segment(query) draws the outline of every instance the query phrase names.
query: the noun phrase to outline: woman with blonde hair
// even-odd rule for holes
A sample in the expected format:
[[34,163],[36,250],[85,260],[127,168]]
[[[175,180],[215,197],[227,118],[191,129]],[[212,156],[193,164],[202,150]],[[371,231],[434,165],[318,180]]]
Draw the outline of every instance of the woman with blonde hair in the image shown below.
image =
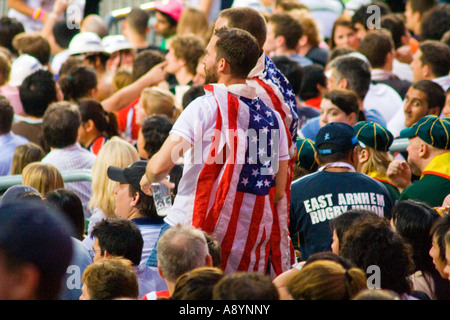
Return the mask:
[[22,172],[22,183],[32,187],[39,191],[43,197],[44,197],[47,192],[60,188],[64,188],[64,181],[62,176],[59,170],[53,165],[48,163],[36,162],[32,162],[25,166]]
[[207,44],[211,35],[212,31],[210,27],[207,15],[203,11],[198,8],[191,6],[187,6],[183,11],[181,15],[177,24],[177,30],[176,35],[182,35],[193,34],[198,36],[202,38]]
[[295,274],[290,280],[287,287],[289,293],[294,300],[350,300],[358,294],[362,289],[367,289],[366,275],[362,269],[353,267],[346,270],[341,264],[334,261],[328,260],[318,260],[305,265],[297,274]]
[[109,179],[107,175],[107,170],[108,166],[125,167],[141,159],[140,158],[137,149],[132,145],[118,136],[114,136],[103,145],[98,154],[92,169],[92,193],[89,202],[89,206],[92,214],[88,222],[88,235],[83,242],[91,249],[93,241],[90,235],[95,224],[106,218],[115,217],[115,195],[114,191],[119,183]]
[[389,153],[389,149],[394,139],[392,133],[383,126],[375,122],[361,121],[354,126],[357,139],[366,145],[364,149],[358,146],[358,160],[357,171],[366,174],[385,185],[389,192],[393,201],[397,200],[399,198],[400,192],[388,178],[386,172],[391,161],[393,161],[393,156]]
[[142,90],[141,95],[139,101],[136,105],[136,123],[142,127],[145,119],[150,116],[158,115],[162,115],[167,116],[172,123],[176,120],[178,113],[176,105],[175,95],[168,90],[157,87],[149,87]]
[[25,144],[17,146],[14,153],[12,162],[11,171],[11,175],[16,175],[21,174],[25,166],[32,162],[37,162],[42,160],[45,155],[45,153],[41,146],[31,142]]

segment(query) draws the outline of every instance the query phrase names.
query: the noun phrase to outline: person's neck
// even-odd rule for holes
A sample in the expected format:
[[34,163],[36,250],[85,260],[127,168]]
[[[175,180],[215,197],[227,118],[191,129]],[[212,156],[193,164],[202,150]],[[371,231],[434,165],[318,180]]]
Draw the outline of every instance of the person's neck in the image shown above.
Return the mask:
[[175,74],[176,79],[179,85],[186,85],[191,81],[193,80],[194,75],[187,71],[187,69],[183,67]]
[[128,220],[137,219],[135,218],[140,218],[145,217],[136,209],[135,208],[129,216],[128,215]]
[[86,148],[90,146],[95,140],[101,136],[101,133],[97,132],[96,133],[89,135],[86,140],[87,140],[87,141],[84,146]]
[[338,161],[336,162],[328,163],[324,165],[323,166],[323,171],[332,172],[355,172],[356,170],[354,166],[350,162],[346,161]]
[[288,56],[296,54],[298,54],[298,52],[294,49],[288,49],[284,47],[279,47],[275,50],[275,54],[273,55],[283,55]]
[[226,86],[242,84],[247,84],[247,83],[246,79],[236,78],[235,78],[231,76],[222,76],[221,78],[220,76],[218,83],[223,84]]
[[137,34],[127,33],[126,36],[128,41],[132,44],[134,48],[139,49],[144,49],[148,47],[149,45],[149,44],[145,37],[141,37],[143,36]]
[[307,44],[300,46],[298,51],[297,52],[298,54],[302,56],[306,56],[306,55],[312,47],[310,44]]

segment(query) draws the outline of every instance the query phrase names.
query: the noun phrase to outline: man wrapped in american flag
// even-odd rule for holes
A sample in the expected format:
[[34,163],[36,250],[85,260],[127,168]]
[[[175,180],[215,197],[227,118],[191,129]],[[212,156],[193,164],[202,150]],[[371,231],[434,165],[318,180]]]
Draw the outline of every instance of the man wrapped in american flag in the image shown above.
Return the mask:
[[265,273],[272,261],[270,240],[274,224],[275,203],[283,197],[285,192],[289,157],[288,140],[280,114],[267,106],[256,94],[255,89],[246,83],[247,77],[260,56],[260,50],[255,38],[246,31],[232,28],[216,30],[207,47],[203,61],[206,75],[205,95],[194,100],[183,112],[175,123],[169,136],[159,151],[149,160],[146,173],[140,182],[143,190],[148,192],[151,182],[167,183],[164,178],[180,157],[184,156],[184,169],[172,209],[165,219],[169,227],[179,223],[190,224],[212,235],[222,247],[222,268],[229,273],[244,271]]

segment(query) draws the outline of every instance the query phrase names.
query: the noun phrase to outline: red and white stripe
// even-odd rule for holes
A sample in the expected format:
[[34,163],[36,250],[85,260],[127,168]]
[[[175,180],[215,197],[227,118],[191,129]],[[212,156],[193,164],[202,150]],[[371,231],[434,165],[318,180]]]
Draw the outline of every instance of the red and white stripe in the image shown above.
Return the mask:
[[[218,105],[218,111],[215,129],[224,134],[225,144],[234,148],[222,164],[210,160],[217,156],[216,151],[221,142],[216,140],[211,146],[207,160],[198,177],[190,203],[192,207],[188,209],[187,222],[211,234],[221,244],[222,256],[222,268],[229,273],[240,271],[252,271],[265,273],[269,261],[270,243],[274,217],[274,207],[273,203],[275,188],[271,188],[268,195],[261,196],[237,191],[240,174],[245,158],[247,143],[246,133],[248,129],[249,119],[249,107],[233,95],[212,85],[206,85],[205,89],[212,92]],[[237,136],[231,133],[237,130],[241,134]]]

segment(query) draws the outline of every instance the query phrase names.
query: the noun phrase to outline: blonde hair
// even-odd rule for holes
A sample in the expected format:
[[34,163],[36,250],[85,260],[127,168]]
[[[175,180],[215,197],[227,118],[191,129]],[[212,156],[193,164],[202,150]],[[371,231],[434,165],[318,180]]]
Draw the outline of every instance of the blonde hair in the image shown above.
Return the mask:
[[[375,172],[381,175],[385,175],[389,165],[393,160],[393,156],[388,152],[380,151],[366,145],[365,149],[369,154],[368,160],[361,164],[359,172],[366,174],[370,172]],[[358,153],[360,153],[363,149],[358,145]]]
[[40,192],[43,197],[46,193],[55,189],[64,188],[64,181],[62,176],[59,170],[53,165],[48,163],[36,162],[32,162],[25,166],[22,173],[22,183],[29,186],[33,187]]
[[149,87],[142,90],[140,100],[143,108],[148,116],[155,115],[163,115],[167,116],[172,123],[174,121],[176,116],[175,95],[168,90],[156,87]]
[[208,42],[211,35],[211,30],[208,19],[207,15],[201,10],[196,7],[188,6],[183,11],[181,15],[177,24],[177,35],[184,35],[191,34],[196,35],[202,38],[206,42]]
[[351,268],[347,270],[338,262],[327,260],[318,260],[307,264],[296,274],[289,280],[287,287],[289,294],[296,300],[350,300],[362,290],[367,288],[365,273],[359,268]]
[[100,209],[106,217],[115,217],[115,201],[114,190],[119,184],[119,182],[110,180],[107,175],[107,170],[109,166],[126,167],[140,159],[137,149],[131,144],[119,137],[114,136],[103,145],[98,154],[91,171],[92,179],[92,193],[91,198],[89,201],[89,207],[92,209]]
[[127,86],[133,82],[132,77],[132,72],[131,68],[127,67],[120,67],[115,73],[113,77],[112,84],[113,92],[116,92],[122,88]]
[[299,21],[303,28],[303,34],[308,38],[308,43],[312,46],[318,46],[323,39],[322,38],[319,27],[316,21],[309,11],[304,9],[297,9],[289,12]]
[[34,162],[41,161],[45,154],[44,150],[37,144],[30,142],[25,144],[17,146],[14,153],[12,161],[11,174],[12,175],[22,174],[24,167],[30,163]]

